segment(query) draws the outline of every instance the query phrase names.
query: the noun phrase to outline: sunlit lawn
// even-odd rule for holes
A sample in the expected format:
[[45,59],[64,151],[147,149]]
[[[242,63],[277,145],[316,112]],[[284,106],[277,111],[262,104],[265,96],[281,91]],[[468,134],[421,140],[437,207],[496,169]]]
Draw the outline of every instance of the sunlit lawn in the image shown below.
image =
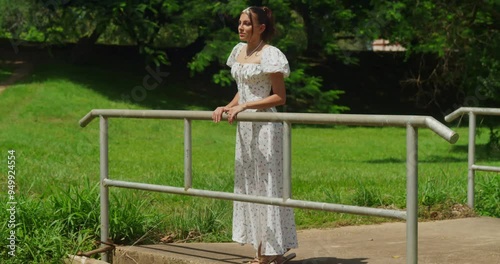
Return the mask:
[[[137,84],[141,83],[143,73],[126,75],[111,71],[56,65],[35,69],[34,75],[26,83],[13,86],[0,95],[0,144],[4,159],[9,149],[15,150],[17,157],[17,182],[19,194],[32,199],[60,195],[71,186],[82,189],[97,185],[99,178],[99,122],[95,121],[83,129],[77,122],[92,109],[149,109],[156,104],[158,109],[190,109],[211,110],[218,99],[208,100],[189,94],[181,81],[172,80],[156,90],[148,92],[149,101],[139,104],[121,99],[120,94],[127,94]],[[293,197],[297,199],[376,207],[404,209],[406,192],[406,132],[404,128],[356,127],[337,126],[327,127],[295,125],[292,134],[292,173]],[[183,122],[178,120],[111,119],[109,131],[109,178],[183,187]],[[466,204],[467,168],[467,128],[451,124],[451,128],[460,134],[459,141],[454,146],[427,129],[419,129],[419,193],[420,215],[422,219],[429,219],[429,211],[450,211],[452,204]],[[129,202],[137,201],[143,213],[159,214],[166,233],[193,230],[203,233],[206,241],[230,239],[231,202],[202,198],[111,188],[113,199],[111,207],[116,206],[117,200],[127,196]],[[193,121],[193,188],[232,192],[233,184],[235,126],[224,123],[214,124],[208,121]],[[383,222],[391,219],[296,209],[296,218],[299,228],[312,228]],[[487,153],[484,145],[488,139],[488,132],[482,128],[478,140],[478,162],[489,165],[500,165],[498,152]],[[477,173],[478,189],[485,180],[498,184],[500,180],[496,174]],[[6,188],[3,184],[1,197],[5,200]],[[3,165],[0,171],[5,179],[6,169]],[[96,203],[94,208],[97,212],[100,206]]]

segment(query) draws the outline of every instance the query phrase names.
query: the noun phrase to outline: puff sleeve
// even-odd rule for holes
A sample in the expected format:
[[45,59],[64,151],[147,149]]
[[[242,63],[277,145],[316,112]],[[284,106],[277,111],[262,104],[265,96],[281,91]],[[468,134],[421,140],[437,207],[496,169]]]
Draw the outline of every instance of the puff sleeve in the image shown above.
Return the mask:
[[232,51],[227,60],[226,65],[230,67],[234,66],[233,65],[236,61],[236,59],[243,45],[245,45],[245,44],[241,42],[234,46],[234,49],[233,47]]
[[263,73],[274,73],[279,72],[283,73],[284,77],[288,77],[290,73],[289,63],[285,55],[277,48],[273,46],[269,46],[269,47],[263,50],[261,61],[261,65]]

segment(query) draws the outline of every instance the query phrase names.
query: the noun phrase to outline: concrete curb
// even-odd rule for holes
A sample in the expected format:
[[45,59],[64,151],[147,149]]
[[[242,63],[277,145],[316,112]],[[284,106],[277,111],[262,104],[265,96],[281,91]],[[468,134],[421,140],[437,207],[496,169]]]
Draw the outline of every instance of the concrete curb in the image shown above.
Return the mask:
[[107,262],[95,259],[82,256],[70,255],[68,255],[68,259],[67,257],[63,262],[65,264],[110,264]]

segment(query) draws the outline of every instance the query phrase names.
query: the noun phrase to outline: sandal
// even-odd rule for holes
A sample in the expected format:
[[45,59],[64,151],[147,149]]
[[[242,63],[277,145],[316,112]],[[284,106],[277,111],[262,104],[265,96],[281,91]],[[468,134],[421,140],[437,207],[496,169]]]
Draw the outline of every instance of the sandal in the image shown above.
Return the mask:
[[249,264],[285,264],[296,257],[296,253],[292,253],[288,255],[269,256],[261,257],[260,259],[256,257],[251,262],[250,260]]
[[277,264],[277,262],[276,262],[279,256],[261,256],[259,257],[257,259],[257,257],[253,259],[253,260],[248,263],[250,264]]
[[247,263],[250,264],[276,264],[276,262],[275,260],[280,256],[269,256],[261,255],[261,250],[262,244],[259,244],[257,252],[257,256],[251,261]]
[[259,245],[257,255],[252,261],[248,262],[250,264],[284,264],[296,257],[296,256],[295,252],[288,255],[284,255],[291,249],[287,249],[287,251],[282,255],[267,256],[263,255],[260,254],[261,250],[261,245]]

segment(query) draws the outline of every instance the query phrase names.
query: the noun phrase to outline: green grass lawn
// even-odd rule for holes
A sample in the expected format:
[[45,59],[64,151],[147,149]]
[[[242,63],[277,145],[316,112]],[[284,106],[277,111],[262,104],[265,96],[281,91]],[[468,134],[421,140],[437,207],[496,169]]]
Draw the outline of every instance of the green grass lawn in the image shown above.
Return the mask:
[[[0,150],[2,159],[0,173],[3,179],[7,178],[7,150],[16,150],[16,198],[19,203],[18,218],[19,252],[27,260],[39,262],[92,247],[91,241],[98,231],[99,129],[96,120],[83,129],[77,122],[92,109],[186,109],[211,110],[221,102],[222,98],[213,97],[214,91],[204,92],[203,88],[188,91],[184,86],[196,84],[199,80],[181,80],[171,76],[157,88],[147,92],[147,98],[139,103],[127,98],[135,86],[141,85],[146,72],[124,72],[103,68],[52,64],[37,68],[29,79],[6,90],[0,96]],[[294,126],[292,134],[292,171],[293,197],[299,199],[376,207],[404,209],[405,205],[406,167],[405,128],[397,128]],[[115,242],[132,244],[145,234],[144,242],[158,242],[161,237],[172,234],[177,240],[189,238],[195,241],[230,241],[231,223],[231,202],[193,197],[111,188],[111,234]],[[109,127],[109,178],[183,187],[183,122],[178,120],[111,119]],[[455,217],[453,213],[456,204],[466,204],[467,170],[467,128],[452,126],[460,135],[459,141],[452,145],[426,129],[419,129],[419,200],[421,220]],[[233,187],[235,127],[225,123],[215,124],[208,121],[193,121],[193,188],[231,192]],[[385,222],[391,219],[296,209],[296,220],[299,228],[319,228]],[[478,214],[498,213],[498,191],[500,179],[497,174],[477,172],[477,189]],[[485,165],[500,165],[499,152],[487,152],[488,132],[481,127],[482,134],[477,138],[478,152],[477,162]],[[3,183],[0,196],[5,205],[7,197],[7,184]],[[1,230],[2,237],[7,237],[8,228],[4,225]],[[1,215],[3,224],[9,216],[5,211]],[[1,246],[5,248],[7,242],[2,240]],[[2,258],[6,257],[7,252],[1,251]]]

